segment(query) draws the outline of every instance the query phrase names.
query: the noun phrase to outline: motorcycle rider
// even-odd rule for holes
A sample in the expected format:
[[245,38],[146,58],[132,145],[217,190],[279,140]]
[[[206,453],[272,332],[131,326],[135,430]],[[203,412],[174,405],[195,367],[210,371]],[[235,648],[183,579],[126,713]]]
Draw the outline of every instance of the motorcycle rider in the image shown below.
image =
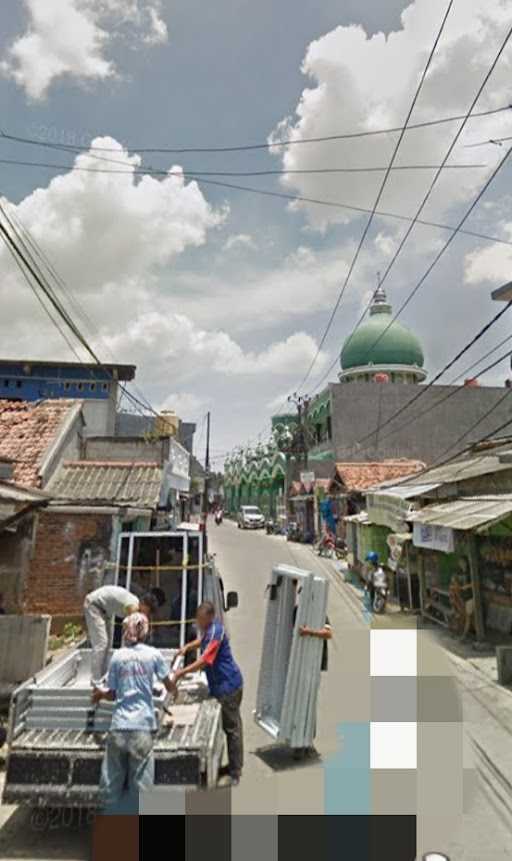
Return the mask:
[[374,551],[369,551],[366,557],[366,561],[369,566],[369,571],[367,575],[366,582],[370,599],[370,607],[373,611],[376,589],[379,588],[387,589],[387,576],[379,561],[378,553]]

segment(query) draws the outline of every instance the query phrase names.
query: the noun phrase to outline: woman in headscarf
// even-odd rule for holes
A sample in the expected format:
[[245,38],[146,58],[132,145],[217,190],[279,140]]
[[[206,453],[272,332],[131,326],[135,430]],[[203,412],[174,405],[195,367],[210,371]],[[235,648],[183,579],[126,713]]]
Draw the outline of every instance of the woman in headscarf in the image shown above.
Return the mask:
[[169,692],[175,692],[175,686],[169,675],[169,668],[158,650],[145,644],[149,628],[148,617],[139,612],[135,612],[126,617],[123,623],[123,646],[114,652],[109,669],[106,689],[95,688],[92,701],[96,704],[104,699],[113,700],[115,704],[102,767],[100,786],[100,804],[105,813],[116,813],[126,783],[128,788],[129,813],[139,813],[139,793],[152,787],[154,780],[153,739],[157,728],[153,702],[153,687],[155,678],[162,682]]

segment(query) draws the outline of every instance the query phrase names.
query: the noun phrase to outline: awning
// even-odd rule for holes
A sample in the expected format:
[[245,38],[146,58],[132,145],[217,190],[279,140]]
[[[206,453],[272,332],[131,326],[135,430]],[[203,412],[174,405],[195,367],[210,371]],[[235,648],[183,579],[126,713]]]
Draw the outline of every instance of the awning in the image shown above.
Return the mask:
[[359,512],[361,513],[346,516],[342,518],[345,522],[348,522],[364,524],[369,524],[369,520],[367,512]]
[[456,530],[467,531],[471,530],[484,531],[493,524],[507,518],[512,514],[512,495],[505,495],[471,497],[457,500],[442,504],[431,505],[411,514],[408,519],[414,523],[426,525],[439,526]]

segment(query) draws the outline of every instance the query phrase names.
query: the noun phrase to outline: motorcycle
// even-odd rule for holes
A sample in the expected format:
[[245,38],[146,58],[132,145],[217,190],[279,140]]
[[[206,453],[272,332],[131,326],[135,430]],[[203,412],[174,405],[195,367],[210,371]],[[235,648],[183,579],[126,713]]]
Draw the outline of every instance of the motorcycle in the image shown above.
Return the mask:
[[325,533],[321,538],[317,544],[316,549],[319,556],[328,558],[332,558],[333,554],[335,550],[335,540],[331,533]]
[[223,512],[221,511],[216,511],[215,516],[215,524],[218,525],[222,524],[223,518]]
[[387,585],[383,584],[375,585],[373,605],[373,609],[374,613],[379,614],[384,613],[387,605],[388,589]]
[[302,542],[302,533],[299,526],[296,522],[289,522],[287,530],[287,540],[291,541]]
[[273,520],[270,519],[266,521],[265,528],[266,534],[271,535],[276,534],[276,525]]
[[337,560],[341,561],[345,561],[348,556],[348,549],[346,543],[340,538],[335,538],[335,545],[334,549],[335,555]]

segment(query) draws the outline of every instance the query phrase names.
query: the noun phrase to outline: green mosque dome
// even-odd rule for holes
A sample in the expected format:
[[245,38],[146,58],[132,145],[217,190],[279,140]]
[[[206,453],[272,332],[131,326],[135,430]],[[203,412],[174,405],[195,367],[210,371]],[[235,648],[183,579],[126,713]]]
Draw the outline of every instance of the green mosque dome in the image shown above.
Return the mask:
[[340,359],[343,372],[371,365],[390,369],[396,366],[422,368],[424,363],[424,355],[419,339],[407,328],[400,323],[393,320],[392,308],[387,302],[385,292],[380,288],[376,291],[370,311],[369,319],[357,329],[347,340],[342,349]]

